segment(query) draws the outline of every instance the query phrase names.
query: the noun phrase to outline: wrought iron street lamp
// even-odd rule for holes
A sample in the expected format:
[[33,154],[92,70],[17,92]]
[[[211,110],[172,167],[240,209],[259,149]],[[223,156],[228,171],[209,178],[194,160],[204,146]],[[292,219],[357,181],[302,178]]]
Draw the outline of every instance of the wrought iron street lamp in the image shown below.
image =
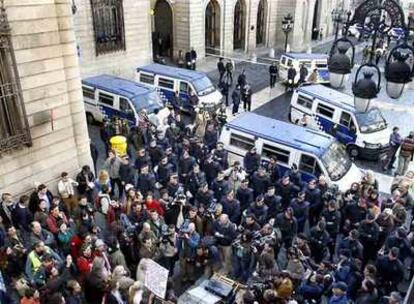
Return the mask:
[[344,20],[344,10],[336,8],[334,8],[331,13],[332,20],[335,25],[335,40],[337,40],[340,26],[341,22],[342,24]]
[[[374,61],[377,45],[377,38],[388,36],[391,29],[398,27],[403,29],[405,34],[403,43],[397,45],[390,52],[385,64],[386,93],[391,97],[395,99],[400,97],[403,93],[406,84],[411,81],[414,72],[413,63],[408,64],[408,57],[414,58],[414,48],[407,43],[409,32],[413,27],[413,21],[409,17],[409,24],[406,26],[403,10],[395,0],[365,0],[355,11],[352,20],[350,18],[351,13],[348,13],[348,19],[344,26],[344,38],[336,39],[332,47],[329,62],[329,69],[331,73],[331,85],[336,88],[342,87],[345,82],[346,75],[350,74],[353,65],[355,50],[354,46],[351,41],[347,39],[348,30],[351,25],[358,25],[362,28],[361,32],[369,32],[372,36],[372,43],[368,62],[362,65],[358,68],[352,88],[355,100],[355,106],[358,111],[368,111],[372,100],[376,98],[381,88],[381,70]],[[349,58],[346,54],[350,44],[352,48],[352,58]],[[340,43],[348,43],[347,47],[341,46]]]
[[283,18],[282,23],[282,29],[285,34],[285,53],[287,50],[288,42],[288,38],[289,34],[293,28],[294,22],[293,16],[289,13]]

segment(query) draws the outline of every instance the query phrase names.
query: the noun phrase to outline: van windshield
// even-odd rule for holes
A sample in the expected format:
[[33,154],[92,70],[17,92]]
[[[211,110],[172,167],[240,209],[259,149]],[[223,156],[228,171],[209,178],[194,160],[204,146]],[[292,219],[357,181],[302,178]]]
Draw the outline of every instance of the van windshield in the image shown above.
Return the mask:
[[381,113],[379,109],[375,108],[374,108],[366,112],[355,113],[355,116],[359,126],[361,134],[362,133],[370,133],[382,130],[387,128],[387,124]]
[[322,157],[322,161],[332,181],[337,181],[341,179],[348,171],[351,167],[352,163],[346,152],[345,147],[337,142],[333,142]]
[[149,94],[144,94],[136,96],[132,99],[132,102],[134,106],[136,111],[139,112],[143,109],[147,110],[148,113],[152,113],[155,109],[159,109],[163,107],[162,101],[156,91],[154,89],[154,91],[147,93]]
[[208,94],[214,91],[215,89],[213,85],[208,77],[203,77],[193,81],[192,83],[199,96],[207,95]]

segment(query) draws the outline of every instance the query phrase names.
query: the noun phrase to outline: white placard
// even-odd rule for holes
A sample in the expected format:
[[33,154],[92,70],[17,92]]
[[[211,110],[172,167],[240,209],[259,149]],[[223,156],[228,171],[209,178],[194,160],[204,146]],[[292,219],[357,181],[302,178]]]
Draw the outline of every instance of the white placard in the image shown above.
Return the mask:
[[169,271],[154,261],[150,259],[148,259],[145,264],[145,286],[153,293],[158,297],[164,299],[166,294]]

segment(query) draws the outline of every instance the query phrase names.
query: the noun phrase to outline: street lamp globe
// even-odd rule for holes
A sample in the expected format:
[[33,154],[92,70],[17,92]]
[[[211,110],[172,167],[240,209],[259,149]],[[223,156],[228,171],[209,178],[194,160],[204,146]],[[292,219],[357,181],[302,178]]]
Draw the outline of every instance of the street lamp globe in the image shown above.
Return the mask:
[[371,101],[372,99],[376,98],[379,91],[379,87],[376,82],[372,79],[373,73],[369,72],[364,72],[364,77],[356,80],[352,88],[354,96],[354,100],[355,108],[358,112],[366,112],[369,110]]
[[338,52],[337,52],[330,57],[328,66],[330,81],[330,85],[334,88],[338,89],[343,87],[347,81],[351,73],[352,67],[351,59],[346,54],[349,48],[347,45],[343,44],[344,45],[338,45],[337,48]]
[[394,59],[392,63],[387,63],[385,71],[386,85],[386,91],[388,96],[394,99],[400,98],[402,94],[407,83],[411,82],[411,69],[410,65],[406,61],[410,55],[406,54],[402,54],[398,51],[397,51],[390,55],[389,62],[392,56]]

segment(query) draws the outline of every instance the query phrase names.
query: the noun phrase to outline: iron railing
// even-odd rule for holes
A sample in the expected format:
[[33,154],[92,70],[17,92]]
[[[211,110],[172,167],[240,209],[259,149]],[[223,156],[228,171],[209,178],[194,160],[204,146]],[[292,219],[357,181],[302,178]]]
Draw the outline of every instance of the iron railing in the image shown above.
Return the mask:
[[412,279],[406,295],[404,300],[403,304],[410,304],[414,303],[414,275]]
[[11,39],[11,33],[3,0],[0,1],[0,17],[0,154],[12,151],[24,145],[31,145],[31,139],[28,121],[26,115],[22,94],[21,86]]
[[124,23],[123,0],[90,0],[92,13],[93,26],[94,30],[95,42],[96,56],[117,51],[122,51],[126,49]]

